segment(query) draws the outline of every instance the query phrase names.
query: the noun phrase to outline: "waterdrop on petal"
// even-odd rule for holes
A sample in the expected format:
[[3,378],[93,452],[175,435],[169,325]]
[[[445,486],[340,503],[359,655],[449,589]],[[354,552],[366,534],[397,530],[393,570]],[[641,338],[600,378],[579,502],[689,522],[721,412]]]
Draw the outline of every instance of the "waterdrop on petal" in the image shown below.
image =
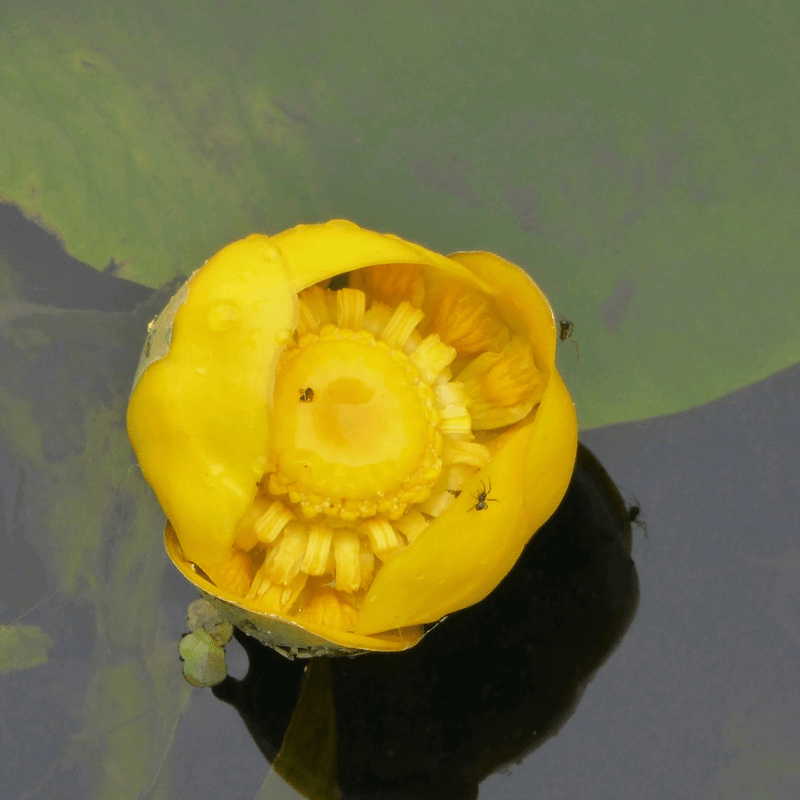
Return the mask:
[[226,301],[222,301],[213,305],[208,313],[207,324],[210,330],[214,333],[223,333],[227,331],[237,324],[240,318],[240,310],[236,304]]

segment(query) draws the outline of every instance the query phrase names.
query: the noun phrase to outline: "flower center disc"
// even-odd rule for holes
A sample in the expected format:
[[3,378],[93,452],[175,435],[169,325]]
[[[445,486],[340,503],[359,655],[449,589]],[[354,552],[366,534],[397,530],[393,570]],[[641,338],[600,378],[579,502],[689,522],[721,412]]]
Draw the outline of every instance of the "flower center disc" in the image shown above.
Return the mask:
[[285,351],[276,379],[274,402],[275,426],[271,446],[273,458],[282,481],[323,497],[348,500],[377,499],[395,491],[419,466],[429,447],[428,427],[435,422],[435,412],[427,400],[428,386],[420,381],[416,369],[402,352],[376,339],[366,331],[356,333],[334,329],[302,338],[299,347]]

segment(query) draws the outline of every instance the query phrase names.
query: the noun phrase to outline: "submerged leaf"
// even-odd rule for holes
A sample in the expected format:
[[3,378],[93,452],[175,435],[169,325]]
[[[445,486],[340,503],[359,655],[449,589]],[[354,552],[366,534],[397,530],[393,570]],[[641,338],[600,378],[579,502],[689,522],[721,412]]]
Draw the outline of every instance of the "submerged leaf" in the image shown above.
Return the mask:
[[48,661],[48,652],[54,643],[49,635],[36,626],[20,625],[0,626],[0,674],[2,674],[37,666]]

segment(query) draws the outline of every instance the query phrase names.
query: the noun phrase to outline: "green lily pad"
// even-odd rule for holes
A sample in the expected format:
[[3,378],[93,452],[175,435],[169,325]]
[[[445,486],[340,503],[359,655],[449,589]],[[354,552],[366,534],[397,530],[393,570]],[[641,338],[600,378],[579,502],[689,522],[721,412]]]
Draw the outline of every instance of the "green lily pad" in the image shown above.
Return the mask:
[[[235,30],[224,24],[229,12],[213,3],[202,3],[189,16],[164,14],[160,3],[108,4],[99,16],[95,3],[78,2],[63,16],[54,7],[52,14],[11,1],[0,12],[0,116],[5,147],[0,151],[0,197],[12,200],[62,239],[71,253],[89,264],[153,286],[192,270],[222,245],[261,226],[289,227],[308,210],[308,160],[298,124],[273,104],[269,75],[255,73],[243,62],[229,63],[236,49]],[[218,44],[228,51],[221,59]]]
[[800,151],[798,12],[791,0],[728,3],[723,13],[708,5],[564,2],[549,4],[510,0],[494,3],[363,5],[255,3],[138,4],[77,2],[63,15],[11,0],[0,10],[0,116],[6,148],[0,155],[0,193],[58,234],[75,257],[151,286],[192,270],[222,245],[253,230],[273,232],[298,223],[339,216],[443,250],[488,249],[525,266],[546,291],[557,311],[573,320],[578,349],[564,344],[561,365],[576,401],[583,429],[687,409],[764,378],[800,359],[800,341],[794,332],[800,273],[795,264],[800,234],[796,180]]

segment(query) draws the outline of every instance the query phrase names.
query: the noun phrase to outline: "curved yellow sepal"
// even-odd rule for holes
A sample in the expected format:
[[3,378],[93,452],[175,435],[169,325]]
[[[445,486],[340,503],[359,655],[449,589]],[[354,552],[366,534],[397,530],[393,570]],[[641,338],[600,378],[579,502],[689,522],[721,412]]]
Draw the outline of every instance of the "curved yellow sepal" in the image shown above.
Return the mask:
[[236,524],[251,505],[267,463],[270,411],[275,363],[296,325],[298,304],[291,275],[282,256],[266,236],[254,235],[226,246],[189,279],[186,300],[176,311],[167,355],[148,365],[134,387],[127,411],[128,432],[146,481],[152,486],[166,514],[179,533],[186,557],[202,562],[209,573],[227,557]]
[[418,264],[435,268],[452,277],[458,277],[487,292],[489,286],[456,261],[391,234],[384,234],[364,229],[347,220],[332,220],[321,224],[301,225],[274,235],[269,241],[280,250],[291,272],[297,291],[334,276],[369,266],[384,264]]

